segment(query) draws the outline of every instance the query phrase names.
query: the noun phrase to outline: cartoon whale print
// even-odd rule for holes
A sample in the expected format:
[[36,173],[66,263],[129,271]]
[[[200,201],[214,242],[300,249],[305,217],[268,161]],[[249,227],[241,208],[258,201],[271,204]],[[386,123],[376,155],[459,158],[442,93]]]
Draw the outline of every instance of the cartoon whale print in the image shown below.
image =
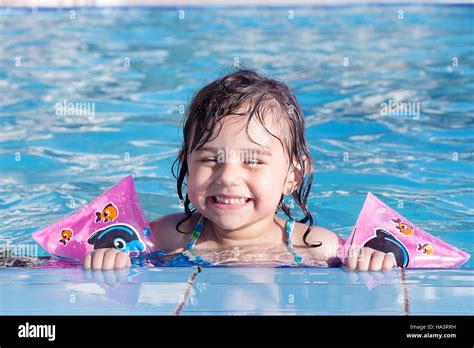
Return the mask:
[[394,254],[398,267],[407,267],[409,260],[409,254],[405,246],[395,238],[392,234],[387,231],[383,229],[375,229],[376,237],[369,240],[364,244],[365,247],[369,247],[376,250],[386,253],[392,252]]
[[117,224],[106,227],[107,228],[96,231],[89,236],[88,243],[94,245],[94,249],[109,248],[114,248],[126,253],[133,252],[140,252],[145,250],[145,244],[141,241],[139,236],[133,227],[126,224]]

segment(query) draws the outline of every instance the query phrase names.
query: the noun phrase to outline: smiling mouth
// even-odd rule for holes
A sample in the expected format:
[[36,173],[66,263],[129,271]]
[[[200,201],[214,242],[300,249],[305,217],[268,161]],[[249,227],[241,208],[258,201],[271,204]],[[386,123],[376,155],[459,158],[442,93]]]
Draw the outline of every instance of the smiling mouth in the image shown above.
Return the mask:
[[234,196],[223,196],[220,195],[216,196],[212,196],[210,197],[211,201],[215,204],[232,206],[243,205],[247,203],[251,200],[251,198]]

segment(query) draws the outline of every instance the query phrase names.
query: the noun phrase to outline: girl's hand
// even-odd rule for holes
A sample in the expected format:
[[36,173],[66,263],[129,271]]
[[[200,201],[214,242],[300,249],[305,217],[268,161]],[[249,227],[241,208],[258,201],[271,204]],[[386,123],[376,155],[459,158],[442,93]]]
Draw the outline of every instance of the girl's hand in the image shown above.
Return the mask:
[[346,264],[346,269],[350,271],[356,270],[357,271],[379,271],[381,270],[386,271],[391,269],[397,266],[395,258],[393,253],[384,253],[368,247],[363,247],[357,253],[357,250],[350,250],[349,253]]
[[108,270],[126,268],[130,267],[131,263],[130,259],[128,255],[114,248],[105,248],[101,249],[97,249],[86,255],[85,260],[84,258],[83,268],[87,270],[89,269],[96,270]]

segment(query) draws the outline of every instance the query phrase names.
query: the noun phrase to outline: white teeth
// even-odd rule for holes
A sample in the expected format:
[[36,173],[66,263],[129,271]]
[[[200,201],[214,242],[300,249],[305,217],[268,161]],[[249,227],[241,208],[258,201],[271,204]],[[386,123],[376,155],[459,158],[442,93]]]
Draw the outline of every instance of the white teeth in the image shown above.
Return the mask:
[[247,200],[246,198],[238,198],[240,199],[233,198],[229,199],[217,196],[215,196],[215,198],[218,203],[225,204],[245,204]]

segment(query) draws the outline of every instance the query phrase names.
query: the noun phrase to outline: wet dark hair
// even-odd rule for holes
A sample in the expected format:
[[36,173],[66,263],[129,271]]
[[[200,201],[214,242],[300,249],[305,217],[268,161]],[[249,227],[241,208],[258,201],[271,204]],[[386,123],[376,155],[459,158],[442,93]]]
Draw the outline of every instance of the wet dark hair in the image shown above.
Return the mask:
[[[179,198],[184,205],[185,218],[178,222],[176,229],[182,233],[191,233],[179,230],[179,226],[185,221],[189,219],[196,210],[190,207],[190,201],[187,194],[183,199],[183,186],[188,186],[184,181],[188,172],[187,159],[188,153],[199,149],[210,140],[214,127],[219,127],[217,134],[222,130],[222,120],[229,115],[237,115],[247,118],[246,128],[247,134],[250,121],[255,117],[262,125],[270,135],[278,139],[288,154],[290,166],[297,170],[301,181],[296,189],[291,194],[293,198],[306,216],[298,221],[302,223],[309,221],[309,226],[305,232],[303,238],[304,243],[311,248],[321,246],[321,242],[314,244],[308,243],[306,239],[311,230],[314,220],[307,206],[307,201],[313,178],[313,160],[307,145],[304,134],[305,129],[303,116],[301,108],[290,88],[284,83],[275,79],[265,77],[249,69],[239,69],[212,82],[205,86],[196,93],[193,98],[183,120],[183,144],[178,156],[172,167],[172,172],[177,181],[177,191]],[[283,141],[269,131],[264,122],[266,111],[277,108],[278,114],[287,125],[287,136]],[[283,193],[276,212],[281,209],[289,218],[296,220],[290,209],[285,203]],[[308,160],[309,168],[306,168],[304,157]],[[296,161],[299,167],[293,166]],[[242,112],[243,108],[247,108],[246,112]],[[190,139],[193,131],[194,137]]]

